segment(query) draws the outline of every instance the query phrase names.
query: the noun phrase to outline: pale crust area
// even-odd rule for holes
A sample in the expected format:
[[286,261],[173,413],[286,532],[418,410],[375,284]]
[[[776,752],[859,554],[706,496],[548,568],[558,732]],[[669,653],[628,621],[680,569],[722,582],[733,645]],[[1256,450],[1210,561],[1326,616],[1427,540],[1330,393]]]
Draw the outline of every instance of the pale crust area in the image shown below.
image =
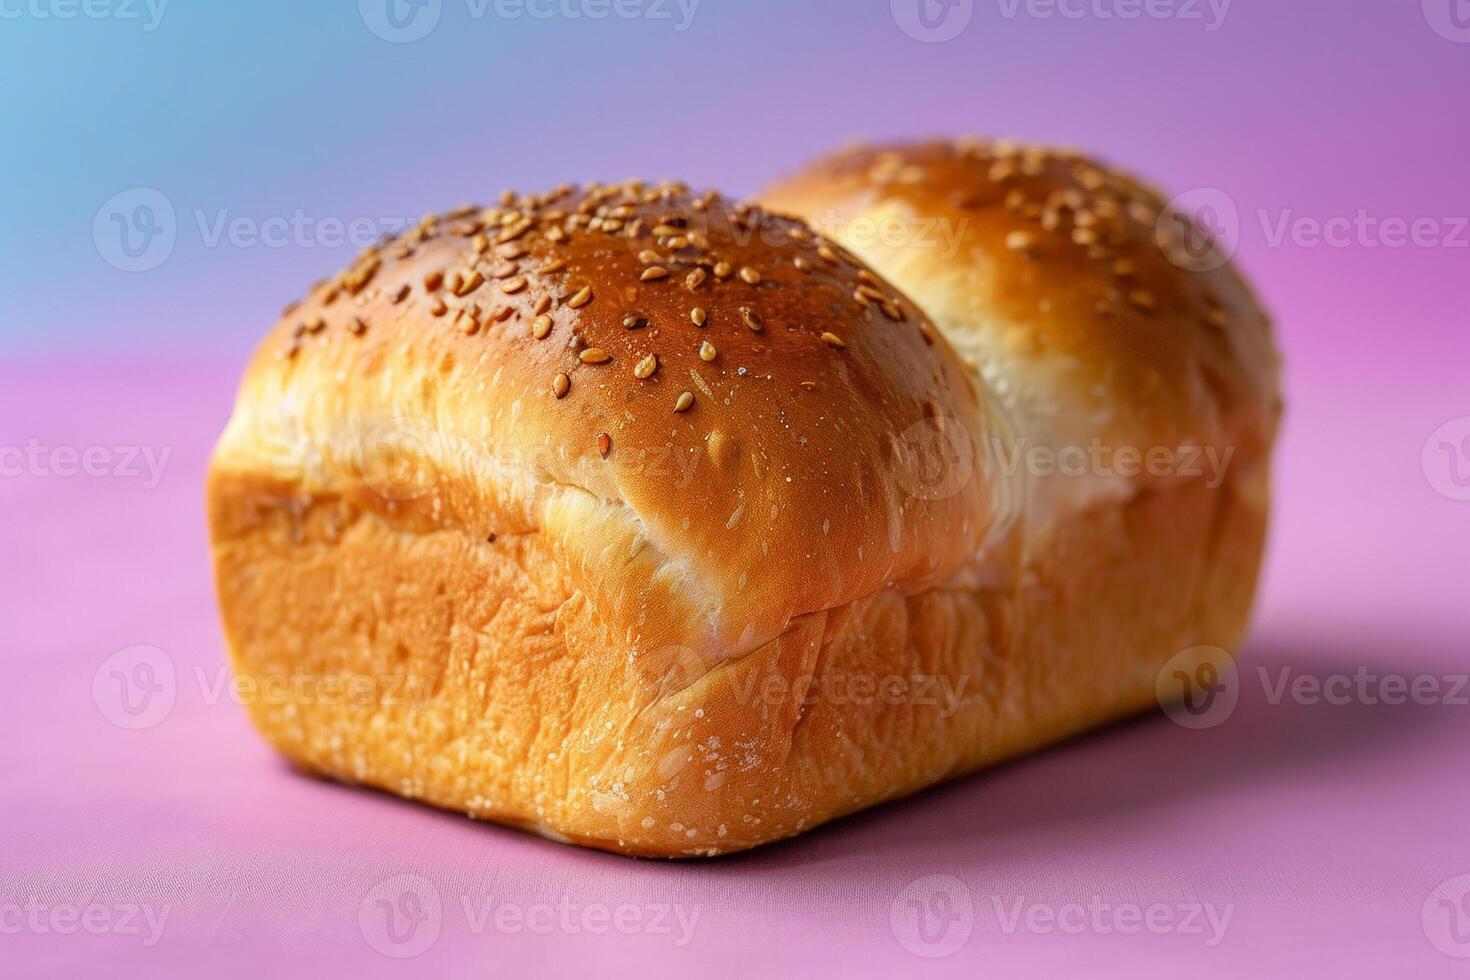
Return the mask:
[[[1095,510],[1060,527],[1013,579],[1001,568],[968,568],[941,586],[908,595],[888,588],[837,608],[796,618],[783,635],[735,661],[713,665],[689,647],[632,651],[578,583],[568,555],[540,530],[486,539],[457,527],[425,528],[410,515],[390,515],[366,487],[332,496],[216,469],[210,489],[220,596],[236,672],[262,694],[248,705],[253,721],[280,751],[307,769],[584,845],[644,856],[702,856],[746,850],[1153,706],[1156,673],[1173,652],[1199,643],[1234,646],[1249,608],[1264,527],[1264,513],[1227,489],[1182,485]],[[292,677],[311,680],[289,697],[270,696]]]

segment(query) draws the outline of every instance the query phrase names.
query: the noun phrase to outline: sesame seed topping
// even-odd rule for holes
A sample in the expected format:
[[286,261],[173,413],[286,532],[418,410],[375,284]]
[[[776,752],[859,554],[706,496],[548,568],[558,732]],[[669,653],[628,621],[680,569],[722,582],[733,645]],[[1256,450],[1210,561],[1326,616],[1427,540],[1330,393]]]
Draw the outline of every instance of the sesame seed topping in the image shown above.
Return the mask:
[[669,274],[667,269],[661,266],[654,265],[647,268],[643,271],[639,277],[641,281],[651,281],[666,278]]
[[1012,251],[1028,255],[1034,252],[1038,243],[1035,234],[1022,230],[1014,230],[1007,234],[1005,241],[1006,247]]
[[733,273],[733,267],[728,261],[718,261],[712,269],[713,274],[718,278],[722,279],[727,278]]
[[716,358],[717,354],[716,348],[707,341],[703,341],[699,349],[699,355],[701,359],[706,362],[711,362]]
[[392,303],[397,304],[401,303],[411,293],[411,288],[408,283],[404,283],[399,288],[391,300]]
[[824,243],[818,246],[817,253],[819,257],[830,264],[835,264],[839,261],[837,255],[829,245]]
[[705,325],[707,318],[707,313],[702,307],[693,307],[690,312],[690,319],[696,326],[701,327]]
[[566,267],[567,263],[565,259],[557,258],[549,262],[537,270],[538,274],[545,275],[560,271]]
[[592,298],[592,289],[588,286],[583,286],[574,292],[566,301],[568,306],[574,309],[579,308],[587,304]]
[[681,392],[677,398],[673,408],[674,412],[679,413],[685,412],[693,405],[694,399],[694,395],[689,391],[686,390]]
[[436,317],[442,317],[447,311],[447,305],[441,298],[435,298],[429,308],[432,315]]
[[739,315],[746,326],[753,332],[761,332],[763,329],[763,320],[760,314],[748,307],[743,306],[739,308]]
[[346,324],[348,332],[354,335],[361,335],[365,332],[367,325],[366,321],[360,316],[353,316]]
[[552,390],[555,398],[560,399],[565,397],[569,390],[571,382],[569,375],[563,372],[559,372],[554,376],[552,384]]
[[685,279],[685,284],[686,288],[692,291],[696,289],[704,282],[708,275],[704,269],[697,267],[688,273]]
[[750,266],[745,266],[740,269],[738,274],[740,279],[748,284],[755,285],[761,281],[761,276],[759,272]]
[[1129,292],[1127,297],[1130,304],[1141,311],[1147,312],[1155,309],[1156,301],[1154,295],[1147,290],[1138,289]]
[[440,288],[443,282],[444,275],[442,270],[428,272],[423,278],[423,285],[426,291],[432,292]]
[[531,332],[533,337],[538,340],[543,339],[551,333],[552,325],[552,319],[548,316],[543,314],[535,317],[531,324]]
[[527,286],[528,282],[525,276],[518,275],[501,283],[500,287],[502,291],[507,294],[513,294],[522,290]]
[[641,329],[647,326],[647,321],[645,317],[637,314],[629,314],[624,317],[622,322],[625,328],[630,330]]
[[612,441],[610,435],[606,432],[599,432],[596,437],[596,445],[599,455],[604,459],[608,457],[611,451],[612,445]]
[[579,359],[586,364],[598,364],[605,363],[611,360],[611,356],[601,349],[593,347],[582,350],[578,355]]
[[467,274],[461,277],[453,291],[456,297],[463,297],[468,295],[478,288],[485,281],[483,275],[477,270],[473,270]]
[[836,335],[830,332],[822,332],[821,337],[822,341],[832,347],[838,349],[843,349],[846,345],[844,341]]
[[650,353],[643,358],[635,365],[633,373],[636,378],[641,380],[651,377],[656,371],[659,365],[659,362],[656,354]]

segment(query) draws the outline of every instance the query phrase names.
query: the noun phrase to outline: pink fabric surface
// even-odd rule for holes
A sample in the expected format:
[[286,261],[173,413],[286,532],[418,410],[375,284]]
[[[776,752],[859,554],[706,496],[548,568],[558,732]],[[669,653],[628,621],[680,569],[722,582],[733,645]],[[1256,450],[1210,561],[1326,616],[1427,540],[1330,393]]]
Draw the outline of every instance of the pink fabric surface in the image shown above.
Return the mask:
[[[945,976],[1464,976],[1470,969],[1470,870],[1470,709],[1450,691],[1466,670],[1470,505],[1438,491],[1447,475],[1425,471],[1424,442],[1444,422],[1470,413],[1461,364],[1386,367],[1367,357],[1295,376],[1277,478],[1278,502],[1270,560],[1233,715],[1215,727],[1190,731],[1161,716],[1139,719],[745,856],[702,863],[644,862],[576,849],[412,804],[295,775],[251,731],[241,708],[219,692],[223,655],[207,562],[200,481],[208,449],[228,413],[238,367],[210,361],[37,361],[3,368],[0,445],[47,447],[48,468],[3,477],[5,648],[0,664],[0,707],[8,735],[0,744],[0,975],[143,976],[639,976],[889,975],[906,970]],[[175,673],[173,706],[145,728],[121,727],[103,662],[136,644],[160,649]],[[1384,704],[1356,693],[1339,704],[1269,696],[1284,667],[1294,676],[1429,675],[1441,688],[1432,703]],[[106,447],[108,476],[52,473],[64,447]],[[416,892],[421,921],[390,934],[378,898]],[[125,446],[170,451],[160,482],[128,475]],[[1168,927],[1129,931],[1134,911]],[[1213,933],[1204,909],[1229,918]]]

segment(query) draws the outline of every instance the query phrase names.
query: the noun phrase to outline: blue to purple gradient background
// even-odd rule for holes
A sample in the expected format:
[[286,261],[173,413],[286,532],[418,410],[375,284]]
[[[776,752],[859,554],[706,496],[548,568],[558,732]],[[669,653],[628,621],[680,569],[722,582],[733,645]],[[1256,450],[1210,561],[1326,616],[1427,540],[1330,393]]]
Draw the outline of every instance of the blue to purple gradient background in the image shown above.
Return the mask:
[[[3,311],[0,345],[33,350],[188,350],[238,357],[309,280],[337,269],[356,249],[305,239],[283,247],[210,245],[205,231],[222,215],[258,222],[299,212],[319,220],[401,216],[566,180],[663,175],[745,194],[811,156],[852,138],[977,132],[1083,145],[1179,191],[1208,185],[1226,190],[1242,213],[1241,258],[1283,322],[1286,343],[1341,366],[1366,357],[1443,359],[1470,352],[1463,312],[1470,306],[1470,248],[1272,247],[1257,216],[1443,218],[1470,213],[1466,171],[1470,47],[1437,35],[1417,0],[1344,4],[1335,0],[1235,0],[1213,31],[1214,14],[1201,2],[1202,19],[1098,18],[1120,0],[1070,0],[1085,18],[1038,17],[1003,0],[975,0],[970,24],[952,41],[925,44],[901,32],[886,0],[815,3],[700,0],[685,30],[677,7],[665,0],[671,19],[497,17],[494,1],[476,18],[468,0],[444,0],[437,27],[416,43],[390,43],[370,32],[355,2],[168,3],[154,30],[139,0],[139,19],[0,18],[0,82],[3,86]],[[168,261],[148,273],[123,273],[102,260],[91,239],[92,219],[105,200],[135,185],[159,188],[175,206],[179,239]],[[6,0],[0,11],[13,12],[57,0]]]
[[[921,967],[943,976],[1464,976],[1470,940],[1447,942],[1438,888],[1456,882],[1470,926],[1470,783],[1464,778],[1470,707],[1271,701],[1247,688],[1236,717],[1207,732],[1186,732],[1159,718],[1122,726],[738,859],[695,865],[625,861],[292,775],[249,729],[239,706],[192,681],[223,676],[223,654],[210,585],[199,483],[247,354],[284,305],[357,251],[311,232],[280,247],[209,240],[219,221],[387,220],[568,180],[675,177],[740,196],[846,140],[971,132],[1077,144],[1177,191],[1216,187],[1239,213],[1238,258],[1275,315],[1287,366],[1287,417],[1278,449],[1269,557],[1245,664],[1320,678],[1367,670],[1444,679],[1470,672],[1470,229],[1470,0],[1235,0],[1214,31],[1205,19],[1098,17],[1136,0],[1063,0],[1081,19],[1033,16],[1037,4],[972,0],[970,21],[953,40],[928,44],[903,32],[888,0],[700,0],[686,30],[669,20],[503,17],[444,0],[436,29],[412,44],[375,36],[360,11],[386,0],[170,0],[160,20],[85,17],[79,0],[0,0],[0,670],[0,803],[0,975],[231,976],[579,976],[894,975]],[[437,947],[406,963],[374,951],[358,906],[370,887],[411,871],[453,901],[492,893],[515,904],[671,899],[704,910],[696,941],[676,950],[652,936],[478,934],[450,914]],[[991,893],[1046,901],[1228,901],[1237,912],[1225,943],[1203,950],[1182,935],[1002,934],[987,903]],[[152,900],[172,910],[165,940],[8,929],[8,903],[36,893],[53,901]],[[905,940],[892,904],[927,874],[952,874],[975,892],[974,935],[944,960]],[[110,658],[140,645],[156,648],[177,672],[177,702],[150,728],[123,727],[96,692]],[[174,211],[175,247],[152,270],[126,273],[109,262],[107,201],[137,188],[157,188]],[[1299,229],[1356,218],[1424,223],[1434,241],[1388,248],[1375,232],[1350,230],[1341,247],[1271,237],[1283,219]],[[98,476],[57,473],[65,454],[98,449],[110,468]],[[169,460],[154,482],[121,471],[137,447]],[[17,451],[35,445],[40,461],[12,471]]]

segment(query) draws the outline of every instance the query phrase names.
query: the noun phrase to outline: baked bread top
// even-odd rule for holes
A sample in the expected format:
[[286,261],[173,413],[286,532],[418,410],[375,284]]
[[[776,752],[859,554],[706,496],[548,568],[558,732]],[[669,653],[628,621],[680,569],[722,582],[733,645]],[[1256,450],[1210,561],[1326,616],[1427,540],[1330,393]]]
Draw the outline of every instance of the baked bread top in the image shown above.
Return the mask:
[[942,579],[973,554],[987,527],[990,497],[979,472],[935,488],[923,457],[938,429],[973,458],[979,410],[974,377],[915,305],[848,253],[796,221],[676,184],[627,182],[526,195],[507,192],[496,206],[457,208],[373,249],[284,313],[247,370],[235,415],[216,452],[215,467],[272,474],[311,493],[372,489],[363,502],[432,527],[461,525],[478,534],[542,531],[560,534],[589,589],[631,644],[685,643],[736,654],[777,636],[792,616],[845,603],[891,584],[918,590]]
[[[913,298],[976,369],[1005,407],[1019,435],[1054,448],[1099,443],[1108,449],[1198,446],[1231,453],[1231,468],[1244,475],[1267,459],[1280,409],[1279,368],[1268,318],[1230,263],[1225,249],[1183,215],[1170,210],[1156,188],[1078,153],[1002,140],[965,139],[889,145],[857,145],[834,153],[765,191],[760,201],[775,211],[799,216],[842,243]],[[1132,492],[1156,477],[1145,471],[1130,479],[1054,480],[1044,496],[1079,506],[1099,492]]]

